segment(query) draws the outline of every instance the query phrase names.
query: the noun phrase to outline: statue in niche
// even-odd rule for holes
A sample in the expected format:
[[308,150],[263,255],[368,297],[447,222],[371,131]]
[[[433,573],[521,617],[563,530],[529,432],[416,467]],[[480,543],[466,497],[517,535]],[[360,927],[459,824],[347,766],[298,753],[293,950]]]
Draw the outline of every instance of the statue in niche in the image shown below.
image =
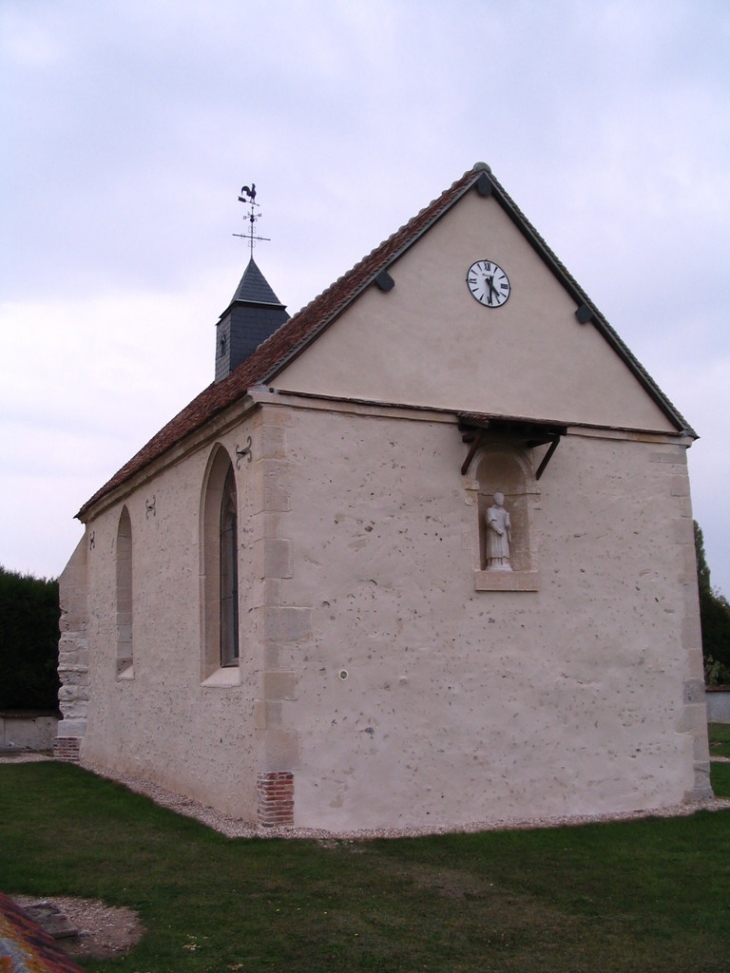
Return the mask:
[[509,513],[504,507],[504,495],[500,492],[494,492],[494,503],[486,510],[486,558],[488,571],[512,571],[510,560],[511,522]]

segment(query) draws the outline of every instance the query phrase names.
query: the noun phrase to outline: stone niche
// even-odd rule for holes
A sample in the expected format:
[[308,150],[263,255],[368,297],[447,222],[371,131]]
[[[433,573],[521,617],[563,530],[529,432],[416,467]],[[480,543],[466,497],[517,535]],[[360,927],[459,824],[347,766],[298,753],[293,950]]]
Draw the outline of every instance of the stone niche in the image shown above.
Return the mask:
[[[475,566],[475,590],[537,590],[539,581],[533,528],[534,510],[539,494],[530,452],[508,443],[483,444],[473,461],[469,488],[475,493],[474,504],[477,520],[475,528],[478,534],[478,562]],[[499,492],[504,495],[504,506],[510,516],[511,526],[510,559],[511,571],[487,571],[487,533],[486,518],[487,510],[494,502],[494,495]]]

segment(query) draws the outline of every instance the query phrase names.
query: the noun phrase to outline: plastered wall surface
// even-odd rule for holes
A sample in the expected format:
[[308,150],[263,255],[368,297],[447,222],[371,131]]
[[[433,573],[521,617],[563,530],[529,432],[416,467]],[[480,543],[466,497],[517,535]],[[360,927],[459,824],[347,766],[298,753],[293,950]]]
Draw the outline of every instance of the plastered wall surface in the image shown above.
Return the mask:
[[[594,327],[577,323],[573,301],[492,198],[485,198],[470,192],[411,249],[388,268],[396,286],[385,294],[372,285],[307,351],[273,380],[277,389],[550,420],[672,432],[673,427]],[[499,309],[484,308],[470,295],[466,283],[467,268],[478,259],[493,259],[507,272],[513,289],[507,303]]]
[[[255,820],[256,733],[253,720],[254,704],[260,678],[260,661],[246,621],[260,592],[254,582],[254,530],[260,516],[261,491],[257,465],[243,461],[236,473],[239,508],[239,558],[241,637],[241,669],[234,674],[237,685],[202,685],[202,597],[204,564],[201,549],[201,494],[208,461],[215,444],[211,442],[104,512],[87,526],[87,540],[93,532],[93,546],[88,551],[88,620],[90,697],[87,729],[81,745],[81,761],[144,777],[244,819]],[[127,505],[132,529],[133,588],[133,679],[116,678],[115,583],[115,543],[122,506]],[[259,438],[255,421],[218,438],[235,462],[237,445],[245,445],[247,433]],[[230,682],[230,671],[220,673]]]
[[[89,583],[74,625],[88,637],[88,723],[81,747],[82,762],[145,777],[243,819],[256,821],[256,774],[293,773],[295,825],[337,829],[464,824],[663,807],[707,791],[708,759],[691,512],[684,448],[676,443],[573,433],[563,438],[542,480],[531,489],[530,565],[538,579],[536,591],[476,591],[479,554],[477,454],[466,477],[459,472],[467,450],[452,415],[402,418],[393,410],[345,409],[271,396],[246,422],[206,444],[97,516],[68,568],[67,597],[85,572]],[[240,671],[221,670],[203,683],[204,559],[201,548],[201,492],[217,441],[233,456],[251,434],[253,454],[236,468],[239,516]],[[116,678],[115,542],[124,504],[132,524],[134,678]]]
[[693,575],[694,557],[684,449],[677,445],[566,436],[541,482],[533,532],[541,585],[535,593],[474,591],[477,528],[469,478],[459,473],[466,450],[455,425],[292,409],[280,475],[289,491],[291,507],[279,517],[278,532],[291,548],[291,578],[280,581],[280,605],[311,614],[307,632],[280,648],[275,667],[290,680],[289,699],[281,702],[278,720],[298,738],[295,821],[300,826],[346,828],[463,823],[565,814],[591,814],[673,804],[706,785],[707,746],[701,725],[705,705],[696,698],[702,675]]

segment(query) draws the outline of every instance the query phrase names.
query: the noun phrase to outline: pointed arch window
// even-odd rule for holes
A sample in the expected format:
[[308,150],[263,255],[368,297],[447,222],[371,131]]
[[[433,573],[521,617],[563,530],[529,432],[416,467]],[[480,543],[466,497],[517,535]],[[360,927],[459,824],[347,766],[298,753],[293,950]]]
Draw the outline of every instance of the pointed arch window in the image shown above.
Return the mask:
[[133,678],[133,595],[132,554],[132,533],[131,520],[126,505],[122,510],[118,526],[116,544],[116,631],[117,635],[116,662],[117,677],[123,679]]
[[240,637],[239,633],[238,508],[236,477],[230,456],[223,446],[216,444],[211,451],[201,497],[201,555],[202,637],[201,680],[205,686],[226,686],[239,684]]
[[233,467],[229,466],[223,488],[220,512],[219,545],[220,555],[220,662],[222,667],[236,665],[239,659],[238,569],[237,560],[237,496]]

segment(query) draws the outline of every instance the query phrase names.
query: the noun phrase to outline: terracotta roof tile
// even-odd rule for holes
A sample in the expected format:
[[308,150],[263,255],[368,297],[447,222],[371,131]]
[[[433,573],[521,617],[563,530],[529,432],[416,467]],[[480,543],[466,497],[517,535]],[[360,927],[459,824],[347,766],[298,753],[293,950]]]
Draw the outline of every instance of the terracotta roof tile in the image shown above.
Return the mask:
[[695,435],[680,414],[663,394],[568,272],[534,229],[484,164],[478,163],[449,188],[284,324],[226,378],[209,386],[167,424],[126,464],[83,505],[76,517],[83,518],[97,502],[245,395],[252,386],[268,382],[339,316],[358,295],[385,269],[406,250],[483,177],[488,177],[488,188],[528,241],[541,255],[578,302],[588,304],[592,311],[594,324],[625,361],[647,390],[682,432]]
[[270,380],[290,360],[339,315],[360,292],[373,281],[374,277],[437,220],[478,178],[481,170],[476,168],[467,172],[439,197],[364,258],[282,326],[225,379],[208,387],[166,425],[127,463],[82,506],[77,515],[81,520],[96,503],[165,452],[243,396],[251,386]]

